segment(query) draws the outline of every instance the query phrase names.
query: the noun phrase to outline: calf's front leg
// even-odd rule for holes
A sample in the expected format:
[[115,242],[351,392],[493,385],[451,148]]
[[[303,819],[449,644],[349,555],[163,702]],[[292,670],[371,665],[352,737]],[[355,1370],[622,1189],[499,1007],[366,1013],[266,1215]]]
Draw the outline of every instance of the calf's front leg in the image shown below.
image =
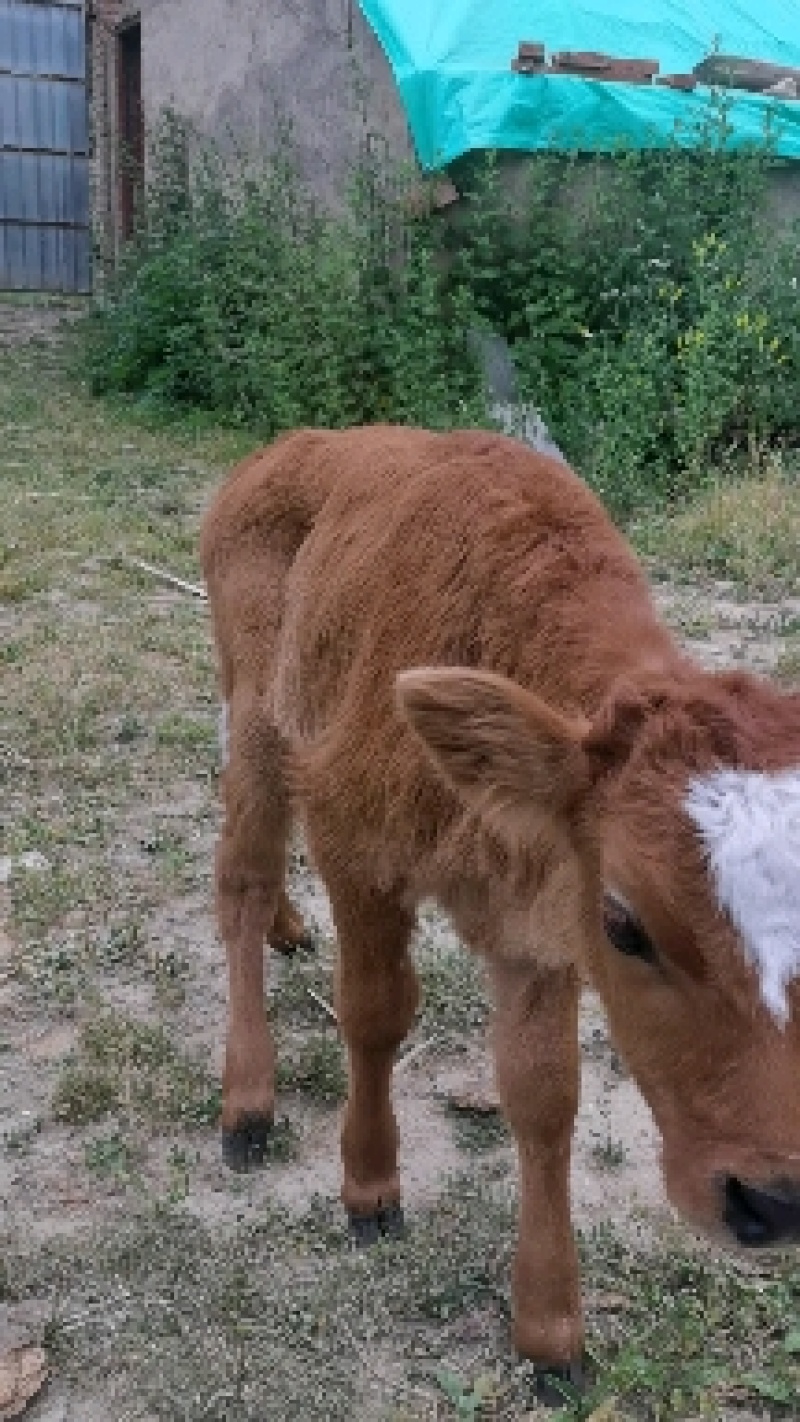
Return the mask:
[[520,962],[498,959],[489,964],[495,1009],[493,1039],[497,1087],[503,1109],[514,1136],[519,1158],[519,1237],[513,1272],[513,1339],[518,1351],[537,1366],[540,1392],[544,1399],[560,1402],[559,1383],[582,1385],[583,1324],[578,1263],[570,1216],[569,1177],[571,1141],[579,1094],[578,1008],[579,983],[572,969],[540,969]]
[[399,1235],[402,1230],[398,1160],[398,1130],[391,1099],[391,1078],[397,1050],[412,1026],[419,996],[417,978],[407,949],[414,923],[411,914],[391,896],[345,878],[340,872],[326,873],[322,864],[339,941],[336,981],[337,1014],[347,1050],[349,1083],[341,1137],[343,1172],[342,1196],[356,1245],[371,1245],[382,1235]]

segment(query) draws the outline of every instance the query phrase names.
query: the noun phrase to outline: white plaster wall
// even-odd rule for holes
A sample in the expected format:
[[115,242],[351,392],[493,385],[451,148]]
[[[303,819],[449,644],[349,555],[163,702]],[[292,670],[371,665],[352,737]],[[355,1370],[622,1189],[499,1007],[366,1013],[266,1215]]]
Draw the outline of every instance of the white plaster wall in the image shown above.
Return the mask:
[[209,134],[224,141],[230,134],[249,148],[268,147],[276,128],[276,107],[289,116],[306,175],[320,195],[335,201],[348,162],[369,131],[386,137],[393,153],[405,158],[409,153],[406,123],[387,60],[353,0],[296,0],[287,4],[277,0],[141,0],[145,121],[152,127],[164,106],[171,106]]

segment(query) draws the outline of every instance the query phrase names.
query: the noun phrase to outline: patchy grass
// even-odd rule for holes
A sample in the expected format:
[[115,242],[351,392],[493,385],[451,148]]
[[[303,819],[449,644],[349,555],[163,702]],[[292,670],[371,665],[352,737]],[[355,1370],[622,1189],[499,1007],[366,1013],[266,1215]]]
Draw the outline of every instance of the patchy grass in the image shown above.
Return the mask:
[[470,1152],[479,1152],[490,1151],[501,1146],[508,1146],[511,1142],[510,1132],[502,1115],[498,1112],[487,1112],[448,1105],[448,1111],[456,1143],[460,1149]]
[[[111,982],[148,978],[157,992],[180,994],[189,969],[186,960],[172,950],[160,950],[147,943],[144,925],[134,914],[95,927],[87,923],[93,903],[90,884],[82,895],[72,892],[58,900],[58,913],[54,913],[51,892],[32,898],[12,888],[13,922],[23,938],[23,946],[15,961],[15,974],[27,986],[41,1007],[69,1017]],[[40,879],[48,886],[49,875],[25,875],[30,883]],[[70,927],[53,928],[54,917],[58,924],[69,920]],[[103,900],[98,888],[95,902]]]
[[12,922],[24,938],[34,942],[63,926],[68,915],[76,910],[84,909],[95,900],[98,887],[90,868],[86,867],[82,873],[65,867],[54,866],[51,870],[15,869],[11,881],[11,900]]
[[280,1036],[277,1041],[278,1055],[276,1082],[279,1088],[301,1093],[322,1103],[333,1104],[345,1101],[347,1090],[347,1079],[343,1049],[340,1041],[333,1031],[329,1030],[301,1038],[294,1035]]
[[184,752],[190,759],[197,751],[206,757],[216,748],[217,736],[217,726],[185,715],[172,714],[162,719],[156,728],[156,736],[157,744]]
[[[407,1241],[353,1256],[338,1218],[321,1202],[293,1220],[268,1209],[246,1226],[212,1231],[180,1208],[145,1209],[92,1236],[90,1248],[69,1242],[9,1260],[15,1296],[54,1296],[50,1338],[59,1370],[89,1383],[113,1377],[116,1396],[126,1398],[128,1418],[240,1419],[429,1419],[471,1416],[515,1422],[534,1417],[529,1369],[515,1359],[508,1342],[507,1272],[513,1232],[513,1208],[505,1189],[487,1172],[453,1180],[433,1207],[413,1220]],[[612,1417],[680,1422],[690,1417],[734,1417],[739,1406],[757,1407],[770,1418],[792,1417],[800,1384],[800,1343],[796,1331],[800,1273],[788,1260],[763,1274],[741,1263],[721,1265],[672,1242],[639,1250],[606,1229],[582,1239],[591,1356],[602,1379],[584,1401],[563,1411],[564,1418]]]
[[642,552],[669,570],[731,579],[749,589],[796,587],[800,541],[800,465],[773,462],[738,477],[724,476],[680,511],[643,518],[632,529],[634,540]]
[[83,1026],[78,1053],[65,1065],[54,1095],[53,1110],[56,1119],[78,1126],[113,1115],[130,1120],[144,1121],[156,1127],[175,1121],[190,1128],[215,1122],[219,1113],[219,1091],[203,1065],[180,1051],[164,1027],[126,1020],[107,1014]]
[[[703,1252],[688,1253],[684,1242],[671,1247],[668,1241],[651,1252],[632,1250],[611,1231],[603,1230],[584,1240],[582,1251],[590,1289],[596,1287],[593,1352],[603,1368],[602,1394],[623,1399],[634,1415],[681,1419],[692,1416],[720,1416],[727,1407],[734,1411],[738,1405],[769,1405],[769,1416],[792,1415],[800,1392],[800,1364],[792,1327],[800,1302],[800,1271],[791,1260],[761,1274],[757,1266],[711,1258]],[[612,1279],[614,1294],[603,1293]]]

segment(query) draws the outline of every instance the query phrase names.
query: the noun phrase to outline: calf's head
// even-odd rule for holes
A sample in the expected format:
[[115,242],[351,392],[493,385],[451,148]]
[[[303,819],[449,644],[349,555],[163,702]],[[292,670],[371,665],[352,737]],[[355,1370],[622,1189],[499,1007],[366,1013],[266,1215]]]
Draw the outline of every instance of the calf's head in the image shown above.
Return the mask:
[[588,975],[604,1002],[613,1035],[653,1112],[662,1136],[665,1185],[672,1201],[690,1220],[751,1246],[800,1238],[800,700],[741,674],[710,675],[683,663],[669,678],[654,675],[615,689],[594,720],[569,719],[519,687],[494,675],[447,669],[410,671],[398,678],[398,703],[440,771],[491,832],[513,844],[542,870],[532,881],[531,952],[575,962]]

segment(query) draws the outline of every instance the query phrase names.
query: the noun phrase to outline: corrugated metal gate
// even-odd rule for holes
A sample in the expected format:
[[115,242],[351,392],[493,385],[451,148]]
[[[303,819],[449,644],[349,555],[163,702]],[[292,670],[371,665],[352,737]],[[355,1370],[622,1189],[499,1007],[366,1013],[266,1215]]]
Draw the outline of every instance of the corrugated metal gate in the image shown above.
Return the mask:
[[87,292],[91,286],[88,107],[86,77],[87,48],[84,0],[0,0],[0,289],[75,292]]

